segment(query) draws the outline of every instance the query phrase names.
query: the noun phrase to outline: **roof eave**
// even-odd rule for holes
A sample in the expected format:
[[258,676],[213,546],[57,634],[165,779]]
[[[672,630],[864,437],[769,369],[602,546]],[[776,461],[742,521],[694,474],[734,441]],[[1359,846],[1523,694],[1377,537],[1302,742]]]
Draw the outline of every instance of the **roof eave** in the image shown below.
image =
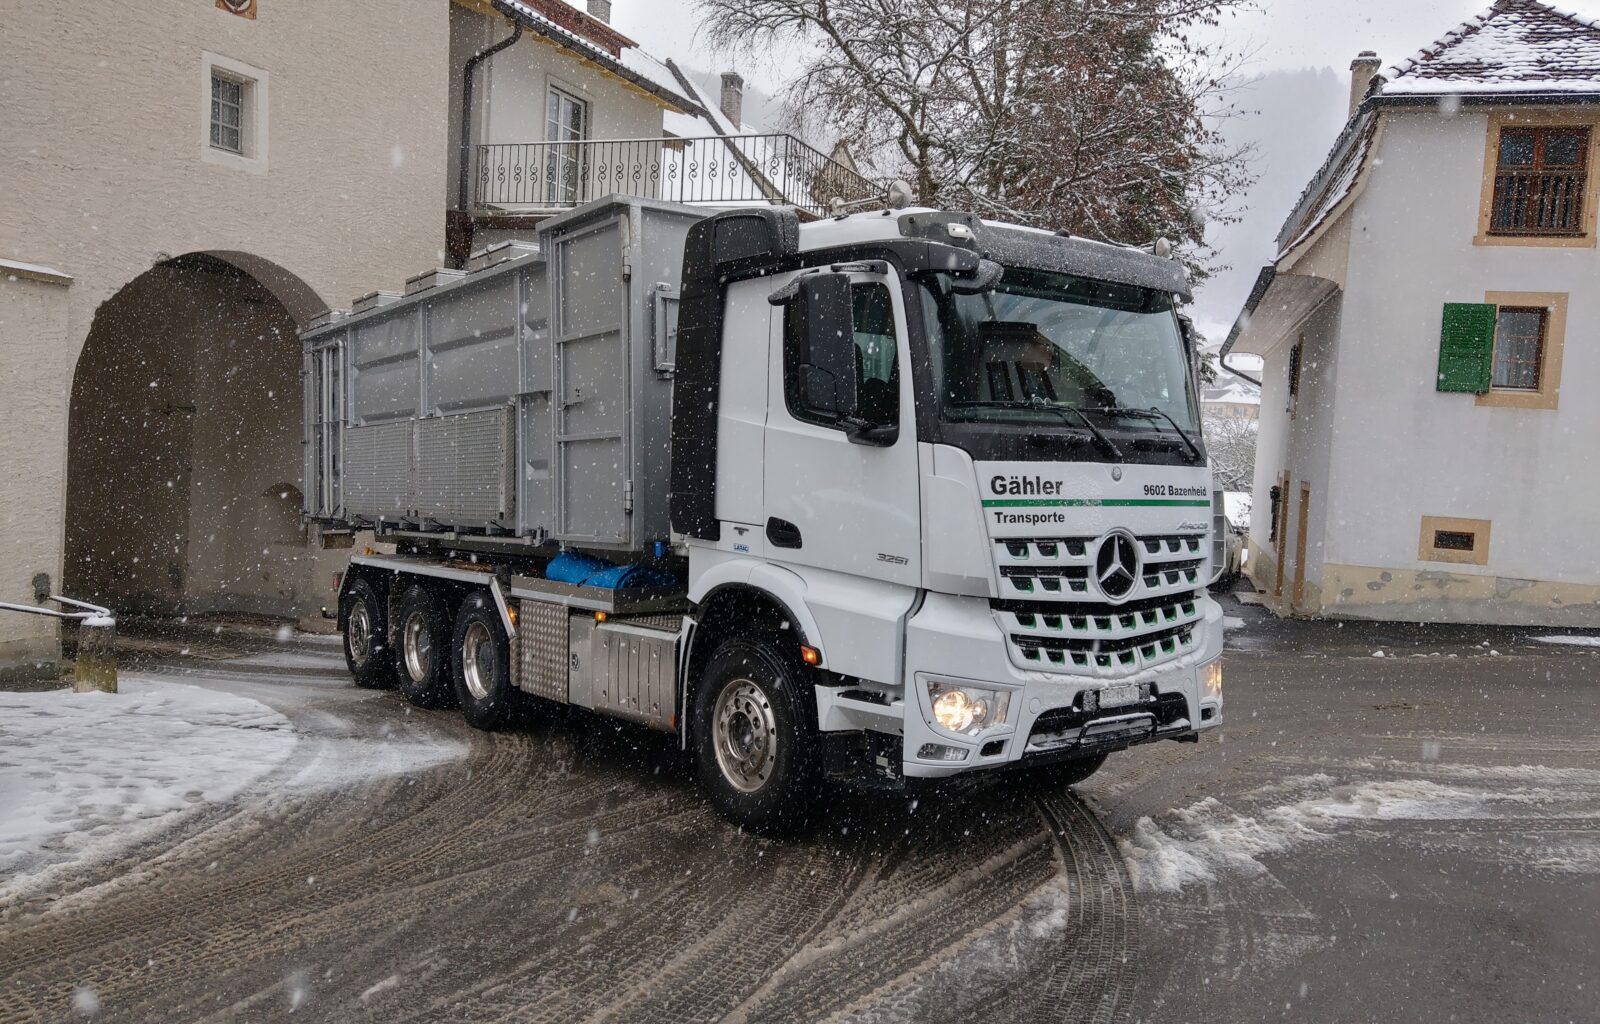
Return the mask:
[[1571,105],[1600,104],[1600,93],[1558,92],[1497,92],[1479,93],[1442,90],[1431,93],[1411,92],[1396,94],[1378,94],[1366,102],[1376,107],[1422,107],[1437,106],[1441,100],[1448,98],[1458,100],[1462,106],[1553,105]]
[[489,0],[494,8],[505,16],[520,22],[528,29],[567,51],[640,89],[656,98],[678,113],[692,114],[698,107],[688,98],[672,92],[629,69],[618,60],[598,51],[576,45],[566,33],[536,18],[529,18],[516,8],[497,0]]

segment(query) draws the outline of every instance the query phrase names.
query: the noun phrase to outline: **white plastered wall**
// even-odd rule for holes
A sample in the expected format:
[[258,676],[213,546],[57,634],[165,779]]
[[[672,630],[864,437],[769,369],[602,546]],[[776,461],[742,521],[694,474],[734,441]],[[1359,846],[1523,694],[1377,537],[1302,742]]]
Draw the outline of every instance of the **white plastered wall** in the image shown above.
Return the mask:
[[[1330,611],[1361,616],[1600,625],[1599,479],[1593,471],[1600,407],[1590,396],[1600,377],[1600,253],[1596,249],[1475,245],[1489,120],[1481,108],[1466,108],[1451,118],[1425,108],[1386,111],[1387,129],[1365,192],[1353,211],[1349,275],[1339,341],[1338,390],[1325,562],[1341,568],[1341,585],[1323,598]],[[1481,302],[1490,291],[1569,293],[1559,410],[1528,410],[1479,406],[1472,395],[1438,393],[1435,387],[1442,308],[1446,302]],[[1421,520],[1424,515],[1490,520],[1492,535],[1487,566],[1450,565],[1418,560]]]

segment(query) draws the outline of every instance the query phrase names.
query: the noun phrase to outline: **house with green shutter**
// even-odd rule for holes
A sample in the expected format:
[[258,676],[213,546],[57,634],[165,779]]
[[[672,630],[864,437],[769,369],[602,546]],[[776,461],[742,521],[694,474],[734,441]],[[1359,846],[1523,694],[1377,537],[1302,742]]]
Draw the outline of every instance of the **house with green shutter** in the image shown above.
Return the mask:
[[1327,160],[1284,222],[1273,261],[1264,268],[1222,352],[1262,357],[1262,396],[1249,549],[1250,575],[1269,607],[1287,615],[1600,627],[1600,304],[1600,23],[1535,0],[1501,0],[1413,57],[1386,69],[1372,52],[1353,62],[1350,117]]

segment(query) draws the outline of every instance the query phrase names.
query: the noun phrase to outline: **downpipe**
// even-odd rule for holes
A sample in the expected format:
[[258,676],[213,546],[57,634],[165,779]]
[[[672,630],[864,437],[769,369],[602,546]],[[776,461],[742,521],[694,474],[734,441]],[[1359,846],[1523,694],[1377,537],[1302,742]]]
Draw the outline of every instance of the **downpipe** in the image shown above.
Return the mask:
[[515,44],[522,37],[524,26],[520,20],[513,20],[513,34],[497,43],[480,51],[466,61],[463,72],[457,198],[458,208],[461,213],[470,213],[469,188],[471,173],[472,123],[475,76],[479,66],[499,52]]

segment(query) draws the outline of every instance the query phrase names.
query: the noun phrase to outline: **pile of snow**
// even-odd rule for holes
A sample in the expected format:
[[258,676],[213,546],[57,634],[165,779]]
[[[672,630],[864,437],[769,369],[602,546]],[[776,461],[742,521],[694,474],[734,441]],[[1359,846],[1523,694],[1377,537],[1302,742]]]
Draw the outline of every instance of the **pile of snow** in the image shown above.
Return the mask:
[[[1162,814],[1159,820],[1144,816],[1135,824],[1132,839],[1118,842],[1137,890],[1175,892],[1189,884],[1211,882],[1224,873],[1253,877],[1267,872],[1259,857],[1328,838],[1339,826],[1358,821],[1491,819],[1550,812],[1550,788],[1518,788],[1493,792],[1454,787],[1416,779],[1384,780],[1339,786],[1326,774],[1296,778],[1272,789],[1302,794],[1300,799],[1247,816],[1210,797],[1190,806]],[[1579,808],[1573,817],[1591,816]]]
[[124,678],[118,694],[70,692],[0,693],[0,894],[55,864],[95,859],[161,828],[197,804],[224,802],[286,759],[296,741],[288,719],[255,700],[196,687],[148,679]]

